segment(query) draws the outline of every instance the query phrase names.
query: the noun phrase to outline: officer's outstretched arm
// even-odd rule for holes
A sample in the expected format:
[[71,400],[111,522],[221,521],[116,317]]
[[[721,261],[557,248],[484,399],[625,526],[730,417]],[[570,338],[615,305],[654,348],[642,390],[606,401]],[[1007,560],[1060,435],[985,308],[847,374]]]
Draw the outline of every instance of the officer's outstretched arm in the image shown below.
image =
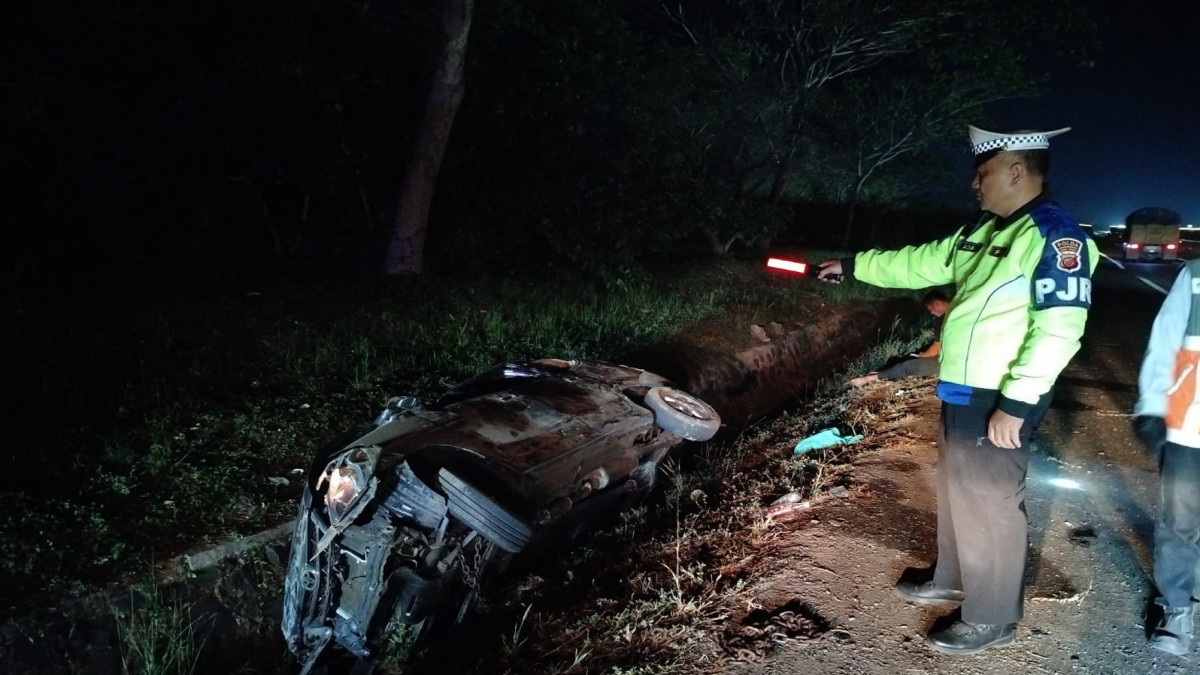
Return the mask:
[[954,282],[952,256],[962,230],[950,237],[917,246],[911,246],[891,251],[872,250],[859,253],[853,259],[853,263],[846,272],[858,280],[877,286],[892,288],[925,288]]

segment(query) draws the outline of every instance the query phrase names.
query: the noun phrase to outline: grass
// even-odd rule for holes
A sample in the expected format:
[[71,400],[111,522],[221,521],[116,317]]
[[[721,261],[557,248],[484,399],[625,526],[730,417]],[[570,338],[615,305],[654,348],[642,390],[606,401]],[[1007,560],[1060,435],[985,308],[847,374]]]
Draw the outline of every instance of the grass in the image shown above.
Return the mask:
[[299,477],[317,446],[370,416],[393,394],[431,396],[497,362],[535,357],[612,358],[674,335],[703,319],[735,312],[748,321],[765,323],[797,306],[813,306],[878,295],[860,284],[824,285],[806,279],[769,276],[757,262],[728,262],[654,274],[630,272],[608,278],[555,280],[423,278],[403,283],[333,288],[313,286],[194,300],[150,299],[118,311],[81,301],[77,307],[32,310],[16,326],[10,373],[15,388],[27,392],[10,433],[6,469],[23,478],[2,488],[8,508],[0,518],[0,575],[6,601],[47,592],[82,592],[92,585],[143,569],[147,559],[165,560],[204,543],[269,527],[293,516]]
[[121,650],[122,672],[132,675],[193,675],[205,640],[197,634],[200,618],[191,618],[188,606],[183,599],[175,596],[166,590],[153,585],[130,594],[130,607],[125,610],[113,609]]
[[525,610],[521,617],[514,625],[510,635],[502,637],[502,650],[505,655],[509,657],[515,656],[521,649],[528,640],[528,636],[523,636],[524,628],[530,612],[532,609],[532,605],[526,605]]

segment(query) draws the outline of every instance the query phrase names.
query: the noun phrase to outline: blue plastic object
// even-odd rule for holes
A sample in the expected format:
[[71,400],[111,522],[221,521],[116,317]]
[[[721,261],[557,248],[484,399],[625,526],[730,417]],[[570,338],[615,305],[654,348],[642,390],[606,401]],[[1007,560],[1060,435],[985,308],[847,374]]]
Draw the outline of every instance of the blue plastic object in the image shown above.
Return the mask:
[[812,450],[827,448],[842,445],[854,444],[865,437],[860,434],[849,436],[843,436],[837,428],[827,428],[803,439],[795,446],[794,454],[804,454]]

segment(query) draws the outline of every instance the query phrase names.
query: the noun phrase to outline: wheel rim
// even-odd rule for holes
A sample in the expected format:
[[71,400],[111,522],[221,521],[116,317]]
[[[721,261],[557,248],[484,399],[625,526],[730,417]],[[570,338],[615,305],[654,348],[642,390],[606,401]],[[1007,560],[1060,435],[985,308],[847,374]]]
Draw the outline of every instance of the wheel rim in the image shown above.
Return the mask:
[[672,408],[695,419],[708,420],[713,418],[708,405],[692,396],[674,391],[662,393],[662,400]]

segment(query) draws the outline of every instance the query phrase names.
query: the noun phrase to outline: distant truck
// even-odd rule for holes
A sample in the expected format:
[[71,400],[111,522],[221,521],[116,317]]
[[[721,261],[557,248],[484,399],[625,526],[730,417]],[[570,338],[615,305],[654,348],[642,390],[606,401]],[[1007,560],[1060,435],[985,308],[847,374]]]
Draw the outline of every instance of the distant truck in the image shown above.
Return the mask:
[[1127,216],[1123,236],[1123,258],[1129,261],[1172,261],[1177,259],[1181,243],[1180,229],[1183,218],[1176,212],[1166,208],[1148,207],[1133,212]]

